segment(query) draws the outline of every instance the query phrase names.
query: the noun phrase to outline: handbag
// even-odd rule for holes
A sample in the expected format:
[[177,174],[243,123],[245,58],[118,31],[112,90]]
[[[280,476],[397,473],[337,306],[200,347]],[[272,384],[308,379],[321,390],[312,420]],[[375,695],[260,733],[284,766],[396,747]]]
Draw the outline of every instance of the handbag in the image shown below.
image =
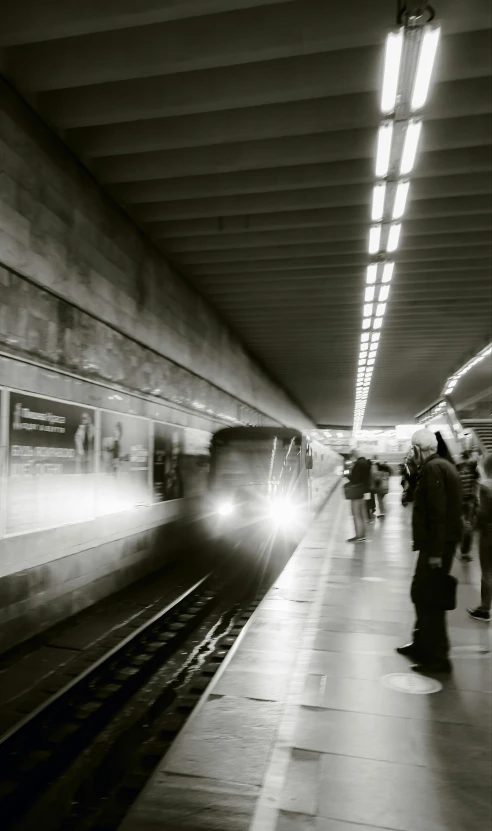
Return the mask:
[[457,590],[458,580],[453,576],[446,573],[440,568],[432,569],[429,568],[414,577],[411,589],[411,599],[415,606],[428,609],[447,610],[452,610],[456,608],[457,598]]
[[347,500],[356,500],[364,498],[364,488],[363,484],[355,484],[350,482],[344,483],[344,495]]

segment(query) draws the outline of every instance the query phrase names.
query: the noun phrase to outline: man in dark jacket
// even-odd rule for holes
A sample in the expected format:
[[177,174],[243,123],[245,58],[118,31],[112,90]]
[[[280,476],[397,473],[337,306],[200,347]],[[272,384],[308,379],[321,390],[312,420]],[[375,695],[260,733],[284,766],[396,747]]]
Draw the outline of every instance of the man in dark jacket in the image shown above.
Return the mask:
[[[461,538],[461,487],[459,474],[454,464],[443,458],[437,453],[437,439],[429,429],[419,429],[412,438],[414,456],[419,469],[419,476],[415,491],[412,521],[414,549],[419,552],[417,564],[412,585],[412,597],[428,594],[428,589],[434,584],[432,570],[441,569],[446,575],[450,571],[457,544]],[[451,666],[448,656],[449,644],[446,628],[445,611],[429,598],[425,604],[420,600],[415,601],[416,619],[412,643],[397,649],[399,653],[415,659],[419,662],[411,668],[418,672],[450,672]]]

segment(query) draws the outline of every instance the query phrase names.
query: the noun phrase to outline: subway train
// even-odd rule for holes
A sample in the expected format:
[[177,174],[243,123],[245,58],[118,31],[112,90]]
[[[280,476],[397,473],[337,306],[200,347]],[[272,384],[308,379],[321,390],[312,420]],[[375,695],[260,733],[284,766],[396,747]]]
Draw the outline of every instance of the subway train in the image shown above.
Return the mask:
[[328,447],[312,441],[296,429],[269,427],[236,427],[222,429],[214,434],[211,445],[209,489],[209,519],[215,526],[215,533],[227,542],[248,552],[265,566],[269,563],[264,554],[287,553],[303,536],[310,521],[321,506],[342,474],[343,460],[339,454]]

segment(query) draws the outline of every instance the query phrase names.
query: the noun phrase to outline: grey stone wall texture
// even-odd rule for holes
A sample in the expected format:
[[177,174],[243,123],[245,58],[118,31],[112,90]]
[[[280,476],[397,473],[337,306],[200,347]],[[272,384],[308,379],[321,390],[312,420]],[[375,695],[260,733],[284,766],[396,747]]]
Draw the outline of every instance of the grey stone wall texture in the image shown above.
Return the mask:
[[[101,189],[52,132],[0,80],[0,353],[117,387],[189,411],[197,401],[217,427],[230,423],[277,423],[310,430],[312,422],[254,360],[205,300],[176,272],[136,226]],[[0,578],[0,620],[4,650],[125,585],[185,551],[189,542],[173,520],[163,518],[146,531],[128,521],[118,538],[109,518],[100,524],[87,547],[77,548],[79,529],[70,527],[0,541],[0,558],[16,558],[16,569]],[[29,391],[28,371],[19,371],[19,386]]]
[[217,400],[210,408],[219,413],[224,404],[220,391],[277,422],[308,430],[313,423],[282,389],[271,380],[202,297],[177,273],[130,219],[110,200],[58,139],[0,81],[0,263],[57,295],[40,292],[2,273],[2,331],[14,349],[33,352],[58,365],[120,383],[145,393],[155,389],[170,390],[176,402]]

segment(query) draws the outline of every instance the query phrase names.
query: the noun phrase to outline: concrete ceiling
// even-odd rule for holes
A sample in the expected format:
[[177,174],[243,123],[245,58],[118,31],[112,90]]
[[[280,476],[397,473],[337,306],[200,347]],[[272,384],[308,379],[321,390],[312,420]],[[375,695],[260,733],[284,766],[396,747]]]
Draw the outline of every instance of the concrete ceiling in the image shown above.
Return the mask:
[[[2,5],[2,65],[4,74],[56,130],[190,281],[211,301],[275,378],[281,381],[319,424],[352,425],[369,222],[385,33],[396,21],[396,3],[391,0],[354,0],[350,3],[319,0],[156,0],[19,0]],[[491,110],[491,5],[485,0],[434,0],[443,31],[407,212],[363,426],[404,423],[438,397],[445,379],[490,338],[492,311],[491,256],[492,202]]]

